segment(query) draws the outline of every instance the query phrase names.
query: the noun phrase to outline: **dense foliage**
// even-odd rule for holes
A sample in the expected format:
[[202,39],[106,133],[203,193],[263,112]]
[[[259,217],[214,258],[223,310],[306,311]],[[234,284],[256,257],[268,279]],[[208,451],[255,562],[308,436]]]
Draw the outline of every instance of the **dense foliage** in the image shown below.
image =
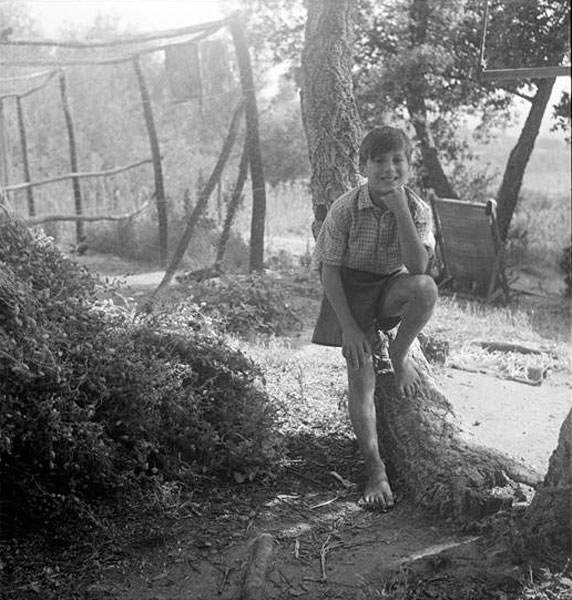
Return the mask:
[[110,491],[155,478],[182,478],[191,485],[196,475],[227,476],[240,480],[269,472],[281,451],[273,433],[276,413],[265,391],[259,369],[241,353],[226,346],[194,305],[184,305],[173,311],[142,316],[128,306],[119,308],[110,301],[97,300],[100,285],[96,278],[62,255],[49,238],[11,218],[0,218],[0,448],[1,508],[7,522],[32,522],[53,517],[70,508],[77,508]]
[[256,274],[225,276],[219,279],[206,281],[192,285],[189,290],[194,300],[201,305],[202,312],[216,319],[229,332],[246,338],[262,334],[270,334],[281,335],[300,328],[301,320],[294,308],[288,304],[282,282],[269,275]]

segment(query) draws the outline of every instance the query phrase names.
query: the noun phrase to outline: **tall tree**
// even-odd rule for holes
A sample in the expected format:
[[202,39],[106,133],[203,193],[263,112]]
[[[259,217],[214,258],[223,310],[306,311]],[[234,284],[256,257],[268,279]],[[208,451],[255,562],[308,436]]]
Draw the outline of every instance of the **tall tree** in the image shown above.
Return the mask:
[[301,96],[302,116],[308,147],[309,157],[312,168],[310,183],[315,220],[312,228],[315,237],[331,204],[336,198],[356,184],[358,179],[357,162],[360,134],[360,122],[354,96],[351,76],[352,58],[352,47],[357,4],[357,0],[340,0],[333,2],[326,0],[315,0],[309,3],[304,47],[301,64]]
[[[559,0],[495,0],[491,5],[490,25],[487,37],[490,42],[486,44],[485,60],[489,69],[506,68],[538,67],[559,65],[570,59],[570,11],[569,4]],[[554,87],[555,79],[535,79],[528,81],[509,81],[511,91],[530,103],[530,109],[518,139],[509,156],[497,196],[499,229],[502,238],[506,239],[522,185],[523,177]],[[503,82],[492,82],[491,85],[497,88],[502,87]]]

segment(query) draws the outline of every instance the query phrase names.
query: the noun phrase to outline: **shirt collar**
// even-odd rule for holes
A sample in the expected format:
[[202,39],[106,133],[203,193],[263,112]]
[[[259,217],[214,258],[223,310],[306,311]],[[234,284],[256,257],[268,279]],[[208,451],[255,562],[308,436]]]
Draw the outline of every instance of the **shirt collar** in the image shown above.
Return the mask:
[[369,208],[376,208],[371,199],[369,194],[368,185],[366,181],[359,189],[358,198],[358,210],[361,210]]

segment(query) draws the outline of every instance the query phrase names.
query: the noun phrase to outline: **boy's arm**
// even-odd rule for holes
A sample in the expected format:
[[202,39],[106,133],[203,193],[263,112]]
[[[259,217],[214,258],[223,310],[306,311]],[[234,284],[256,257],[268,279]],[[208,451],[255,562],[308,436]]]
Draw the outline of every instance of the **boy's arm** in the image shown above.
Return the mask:
[[335,266],[324,264],[322,266],[322,283],[327,297],[333,308],[340,323],[342,331],[343,345],[342,351],[344,356],[354,368],[360,368],[365,365],[366,356],[371,354],[371,347],[367,337],[356,322],[350,310],[345,291],[342,282],[340,266]]
[[429,254],[420,237],[416,227],[409,207],[406,193],[404,189],[400,188],[383,197],[384,202],[393,213],[396,219],[400,246],[403,261],[410,274],[422,274],[426,271],[429,260]]

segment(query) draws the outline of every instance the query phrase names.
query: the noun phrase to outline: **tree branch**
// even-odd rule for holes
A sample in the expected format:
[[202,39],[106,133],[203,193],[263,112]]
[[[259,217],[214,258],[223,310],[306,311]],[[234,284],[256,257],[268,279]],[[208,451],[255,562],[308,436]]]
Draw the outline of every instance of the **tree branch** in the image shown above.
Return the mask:
[[121,215],[94,215],[90,216],[86,215],[47,215],[34,217],[24,218],[24,222],[29,225],[37,225],[48,222],[61,221],[89,222],[102,221],[119,221],[128,219],[133,217],[140,213],[149,206],[149,200],[140,207],[132,212]]
[[142,165],[147,164],[153,161],[149,158],[127,165],[113,169],[94,172],[80,172],[72,174],[67,174],[48,179],[38,181],[34,182],[30,182],[8,186],[2,189],[3,192],[13,192],[23,190],[29,188],[57,182],[75,178],[79,178],[102,177],[111,176]]

